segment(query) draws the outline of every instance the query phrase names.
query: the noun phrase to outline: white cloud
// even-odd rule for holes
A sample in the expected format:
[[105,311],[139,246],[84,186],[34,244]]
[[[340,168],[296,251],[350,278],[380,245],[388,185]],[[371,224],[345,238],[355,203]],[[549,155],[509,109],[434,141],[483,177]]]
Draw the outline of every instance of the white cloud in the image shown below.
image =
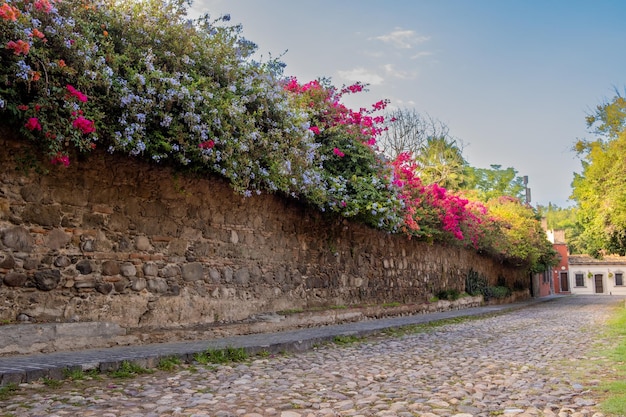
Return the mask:
[[402,49],[412,49],[415,45],[423,43],[429,40],[431,38],[427,36],[418,36],[414,30],[408,30],[397,29],[389,33],[373,38],[379,40],[392,45],[397,48]]
[[395,78],[404,79],[413,79],[417,77],[417,73],[413,72],[401,71],[394,68],[393,64],[385,64],[383,67],[387,75],[388,75]]
[[392,97],[390,99],[391,101],[390,106],[389,104],[388,109],[393,110],[407,108],[413,108],[418,104],[413,100],[404,100]]
[[433,53],[428,51],[421,51],[423,52],[419,52],[411,56],[411,59],[417,59],[430,56],[434,54]]
[[372,85],[378,85],[383,84],[384,78],[373,72],[361,67],[350,70],[342,71],[338,71],[338,75],[343,79],[349,82],[355,82],[360,81],[360,82]]

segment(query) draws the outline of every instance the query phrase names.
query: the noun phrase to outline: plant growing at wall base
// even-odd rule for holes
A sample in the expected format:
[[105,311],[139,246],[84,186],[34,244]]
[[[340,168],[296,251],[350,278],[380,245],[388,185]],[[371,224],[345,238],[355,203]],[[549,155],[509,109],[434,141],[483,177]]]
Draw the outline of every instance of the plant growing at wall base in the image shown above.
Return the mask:
[[194,356],[194,360],[199,363],[204,365],[209,364],[223,364],[233,362],[241,362],[248,359],[248,355],[244,348],[238,348],[228,347],[224,349],[207,349],[206,351],[199,353]]
[[110,372],[110,376],[114,378],[130,378],[139,375],[152,373],[153,371],[145,368],[133,362],[127,361],[123,361],[117,369]]
[[465,292],[472,296],[480,295],[484,295],[487,290],[488,286],[487,280],[485,276],[472,269],[470,269],[467,274],[465,284]]
[[458,290],[454,289],[447,289],[445,290],[441,290],[437,292],[436,297],[440,300],[445,300],[454,301],[460,298],[461,294]]

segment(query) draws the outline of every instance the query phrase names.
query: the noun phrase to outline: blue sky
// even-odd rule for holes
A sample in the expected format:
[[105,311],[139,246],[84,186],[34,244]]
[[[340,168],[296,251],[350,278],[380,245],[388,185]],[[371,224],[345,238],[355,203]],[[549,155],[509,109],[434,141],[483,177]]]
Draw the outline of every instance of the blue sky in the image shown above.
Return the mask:
[[194,0],[190,14],[207,13],[214,17],[230,13],[232,23],[242,23],[244,37],[259,45],[259,57],[280,56],[287,65],[284,73],[305,82],[321,77],[330,77],[336,86],[361,81],[370,84],[369,91],[345,101],[352,107],[368,106],[381,99],[389,99],[392,107],[414,109],[444,122],[464,145],[464,156],[472,166],[486,168],[493,164],[515,168],[520,176],[528,175],[533,205],[553,203],[563,207],[570,204],[572,173],[581,171],[580,161],[571,149],[577,138],[592,138],[585,127],[585,117],[597,105],[613,97],[615,88],[623,92],[626,86],[625,24],[626,1],[534,0],[323,0],[309,1],[287,0]]

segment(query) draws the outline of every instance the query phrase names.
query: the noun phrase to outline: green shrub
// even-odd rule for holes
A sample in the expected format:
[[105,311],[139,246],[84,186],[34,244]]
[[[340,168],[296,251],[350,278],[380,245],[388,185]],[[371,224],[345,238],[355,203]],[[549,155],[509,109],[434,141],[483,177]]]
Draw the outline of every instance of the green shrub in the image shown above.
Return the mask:
[[499,299],[505,298],[511,295],[511,291],[508,287],[500,286],[489,286],[486,290],[484,295],[486,300],[492,298]]
[[436,297],[441,300],[448,300],[452,301],[456,300],[460,298],[461,294],[458,290],[454,289],[448,289],[446,290],[442,290],[438,292],[437,291]]
[[485,295],[487,290],[488,284],[487,280],[485,276],[470,268],[467,275],[465,285],[465,292],[472,296],[481,295]]

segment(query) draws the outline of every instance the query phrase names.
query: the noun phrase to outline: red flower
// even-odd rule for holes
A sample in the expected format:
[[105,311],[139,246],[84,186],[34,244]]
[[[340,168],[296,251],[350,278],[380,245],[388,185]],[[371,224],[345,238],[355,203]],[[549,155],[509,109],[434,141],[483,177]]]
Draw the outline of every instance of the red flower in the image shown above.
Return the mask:
[[313,126],[309,128],[313,133],[317,135],[320,134],[320,130],[317,126]]
[[335,147],[333,150],[333,153],[339,157],[344,157],[345,155],[341,150]]
[[51,163],[54,165],[61,164],[67,167],[70,164],[69,157],[60,152],[59,152],[51,159]]
[[83,102],[87,102],[88,100],[87,96],[79,91],[77,89],[72,86],[68,84],[66,87],[72,96],[76,97],[79,101]]
[[25,111],[29,109],[29,106],[28,105],[24,105],[22,104],[17,106],[18,110]]
[[36,130],[41,131],[42,128],[37,118],[33,117],[31,119],[30,117],[25,125],[26,128],[30,131]]
[[88,134],[94,132],[95,130],[94,122],[85,118],[81,116],[79,117],[73,121],[73,127],[78,129],[84,134]]
[[199,147],[202,149],[210,149],[214,147],[215,146],[215,142],[213,140],[209,140],[199,144]]

